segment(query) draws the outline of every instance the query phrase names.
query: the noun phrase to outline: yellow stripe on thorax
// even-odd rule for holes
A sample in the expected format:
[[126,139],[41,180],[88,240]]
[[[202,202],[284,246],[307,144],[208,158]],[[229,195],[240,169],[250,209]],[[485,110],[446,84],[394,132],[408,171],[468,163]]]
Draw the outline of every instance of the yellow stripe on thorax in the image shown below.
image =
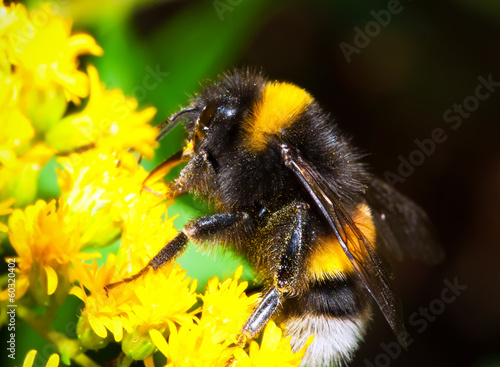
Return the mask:
[[[316,249],[308,263],[310,277],[319,281],[328,279],[332,279],[336,277],[342,277],[346,274],[350,274],[354,272],[353,266],[337,240],[334,236],[319,238]],[[352,219],[358,228],[370,242],[374,246],[376,234],[370,209],[366,204],[360,204],[357,209],[356,213]],[[350,245],[354,248],[358,248],[359,244],[355,243]]]
[[312,96],[302,89],[290,83],[276,82],[271,82],[263,89],[261,98],[255,103],[251,112],[244,125],[247,132],[249,134],[248,145],[252,150],[260,151],[266,148],[269,136],[278,134],[283,130],[291,126],[298,116],[303,113],[307,106],[313,102]]

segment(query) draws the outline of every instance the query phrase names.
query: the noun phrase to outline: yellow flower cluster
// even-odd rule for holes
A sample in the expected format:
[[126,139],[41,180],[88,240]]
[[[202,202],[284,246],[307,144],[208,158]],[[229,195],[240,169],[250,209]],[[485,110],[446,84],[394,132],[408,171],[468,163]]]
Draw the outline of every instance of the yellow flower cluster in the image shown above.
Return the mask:
[[263,332],[262,342],[251,341],[249,348],[243,348],[239,343],[240,331],[244,323],[258,302],[258,293],[249,297],[245,293],[247,282],[239,282],[242,272],[241,265],[233,278],[220,283],[216,277],[209,281],[205,293],[199,297],[203,300],[200,318],[196,318],[193,324],[184,324],[178,329],[170,323],[168,342],[158,330],[151,330],[150,335],[156,346],[167,358],[167,366],[226,366],[230,364],[237,366],[253,367],[262,366],[298,366],[313,338],[310,338],[304,347],[298,353],[292,353],[289,338],[284,338],[281,329],[271,321],[266,327]]
[[[20,318],[56,346],[58,353],[49,358],[47,366],[59,366],[59,360],[67,364],[73,361],[80,365],[97,366],[84,352],[89,349],[104,348],[111,339],[122,345],[121,365],[126,366],[134,360],[144,360],[145,366],[154,366],[153,355],[159,351],[165,356],[168,366],[225,366],[231,363],[243,366],[291,366],[299,364],[306,347],[297,353],[291,353],[289,341],[273,322],[266,326],[261,343],[252,340],[248,346],[239,344],[240,329],[257,304],[259,295],[246,296],[247,283],[240,280],[242,268],[238,269],[234,277],[222,282],[215,278],[210,280],[203,295],[196,292],[196,280],[192,281],[178,265],[170,263],[155,271],[149,270],[133,281],[125,283],[106,292],[104,287],[141,271],[149,261],[176,233],[167,211],[168,204],[161,199],[167,188],[163,182],[148,182],[148,190],[143,189],[148,173],[138,163],[132,150],[148,158],[153,156],[158,131],[149,124],[156,111],[153,107],[137,111],[138,101],[124,96],[121,90],[107,90],[99,79],[98,71],[90,65],[83,72],[78,60],[80,54],[100,55],[104,52],[90,35],[73,33],[71,21],[57,15],[48,4],[30,12],[21,4],[6,5],[0,0],[0,228],[0,243],[5,235],[16,254],[16,309]],[[77,327],[78,339],[70,339],[50,328],[50,324],[68,294],[75,295],[85,303]],[[36,198],[39,170],[55,155],[59,167],[57,171],[60,198],[45,201]],[[110,254],[102,266],[98,266],[96,260],[101,254],[94,249],[109,245],[119,239],[120,245],[117,255]],[[37,352],[33,350],[26,356],[23,367],[33,366]],[[0,302],[8,300],[12,295],[3,283]],[[46,311],[44,315],[32,311],[34,305]]]
[[[97,71],[90,65],[86,73],[79,69],[78,55],[102,55],[103,51],[91,36],[84,34],[71,34],[71,21],[54,13],[49,3],[30,12],[21,4],[3,5],[3,0],[0,4],[0,109],[2,116],[2,128],[0,132],[0,177],[2,177],[0,199],[15,198],[19,207],[33,202],[36,196],[39,171],[47,161],[57,153],[71,152],[78,148],[97,145],[109,151],[133,148],[148,158],[152,156],[157,132],[148,123],[157,111],[152,107],[137,112],[137,100],[125,97],[120,90],[106,90],[100,82]],[[68,104],[80,105],[82,98],[89,97],[86,106],[75,113],[67,114]]]
[[[10,243],[19,256],[17,260],[19,276],[17,280],[16,298],[21,298],[30,288],[30,294],[40,305],[49,306],[56,298],[58,304],[64,299],[70,287],[69,279],[71,264],[100,255],[81,251],[87,248],[108,244],[119,235],[123,221],[119,214],[139,201],[141,184],[147,174],[127,150],[132,148],[149,157],[153,155],[157,130],[148,124],[156,112],[154,108],[136,111],[137,101],[125,97],[120,90],[106,90],[99,80],[97,70],[89,65],[87,74],[79,69],[78,56],[85,54],[100,55],[104,52],[90,35],[71,33],[72,22],[54,13],[49,3],[29,12],[22,4],[3,5],[3,0],[0,4],[0,110],[2,127],[0,131],[0,216],[10,215],[8,228],[4,223],[0,223],[0,232],[8,232]],[[58,201],[35,201],[39,171],[51,157],[60,153],[75,151],[81,147],[94,149],[60,158],[59,182],[62,194]],[[85,107],[70,114],[66,113],[69,104],[79,105],[82,98],[89,97]],[[25,210],[10,208],[13,204]],[[0,298],[8,298],[5,291]]]

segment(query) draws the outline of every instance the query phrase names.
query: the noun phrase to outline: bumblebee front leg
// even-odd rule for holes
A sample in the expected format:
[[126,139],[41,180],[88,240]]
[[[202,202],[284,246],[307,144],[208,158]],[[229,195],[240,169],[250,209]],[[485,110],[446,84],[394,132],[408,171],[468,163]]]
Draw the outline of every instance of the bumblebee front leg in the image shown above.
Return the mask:
[[[306,239],[306,229],[309,217],[308,211],[309,207],[306,203],[293,203],[278,211],[271,219],[267,227],[278,229],[274,235],[279,238],[285,238],[282,251],[279,256],[278,263],[273,272],[273,285],[264,295],[261,301],[254,311],[247,320],[242,329],[243,340],[240,337],[240,343],[243,343],[245,338],[255,338],[276,312],[286,294],[296,292],[297,281],[299,276],[303,257]],[[287,224],[283,225],[284,220]]]
[[145,273],[151,268],[155,270],[169,262],[182,252],[190,240],[197,242],[208,241],[227,232],[231,232],[234,228],[246,225],[250,226],[248,214],[238,212],[236,213],[226,213],[211,215],[195,219],[187,223],[182,231],[162,248],[149,262],[146,266],[136,274],[130,277],[125,278],[118,282],[109,284],[104,287],[106,293],[110,290],[121,284],[132,281]]

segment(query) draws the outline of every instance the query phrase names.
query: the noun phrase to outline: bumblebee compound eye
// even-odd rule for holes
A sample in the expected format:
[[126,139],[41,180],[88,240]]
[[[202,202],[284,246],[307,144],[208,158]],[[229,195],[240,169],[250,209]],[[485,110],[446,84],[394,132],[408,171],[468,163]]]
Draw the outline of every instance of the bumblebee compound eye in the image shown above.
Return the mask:
[[195,147],[205,135],[206,131],[208,130],[218,107],[218,104],[210,104],[212,105],[205,106],[199,115],[198,119],[196,120],[193,132],[192,141]]

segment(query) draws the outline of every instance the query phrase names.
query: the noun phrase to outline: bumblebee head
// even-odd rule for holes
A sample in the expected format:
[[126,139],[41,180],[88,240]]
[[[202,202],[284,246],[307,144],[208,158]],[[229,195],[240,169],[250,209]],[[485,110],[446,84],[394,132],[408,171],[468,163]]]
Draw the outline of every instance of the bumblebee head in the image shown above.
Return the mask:
[[242,123],[247,117],[251,110],[254,103],[260,96],[266,81],[260,73],[256,73],[250,69],[242,69],[221,75],[215,81],[204,84],[200,93],[193,97],[189,108],[191,117],[185,120],[185,125],[195,152],[204,150],[213,155],[219,155],[232,150],[231,145],[235,146],[245,138],[242,129]]
[[195,188],[192,191],[211,197],[216,196],[215,201],[226,207],[251,205],[255,202],[281,194],[289,173],[285,169],[281,169],[279,156],[269,149],[257,151],[253,150],[250,143],[253,135],[249,132],[248,121],[252,120],[256,105],[262,99],[263,91],[270,82],[260,74],[250,69],[240,69],[221,76],[213,82],[203,85],[201,91],[191,99],[190,105],[173,116],[169,125],[173,125],[182,122],[188,133],[188,147],[184,151],[184,159],[188,161],[186,175],[180,178],[187,186]]

